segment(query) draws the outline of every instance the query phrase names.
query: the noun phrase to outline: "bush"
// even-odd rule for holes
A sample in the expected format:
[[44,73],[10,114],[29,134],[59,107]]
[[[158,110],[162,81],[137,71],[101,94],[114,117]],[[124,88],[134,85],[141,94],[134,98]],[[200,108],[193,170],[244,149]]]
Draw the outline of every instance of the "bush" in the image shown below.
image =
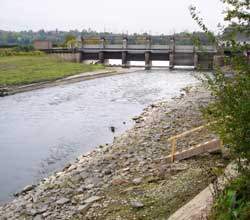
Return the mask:
[[[206,75],[203,81],[211,92],[215,99],[204,111],[205,118],[210,122],[217,121],[212,128],[219,136],[223,142],[230,150],[233,156],[238,162],[240,172],[244,172],[244,170],[240,163],[241,159],[246,159],[249,164],[250,162],[250,151],[249,147],[250,139],[250,64],[244,55],[245,52],[249,50],[249,44],[241,45],[236,38],[239,33],[249,36],[249,23],[250,15],[247,11],[249,4],[249,0],[236,1],[225,0],[221,0],[230,6],[226,14],[225,20],[229,21],[235,27],[230,34],[230,39],[219,39],[203,24],[203,19],[199,17],[197,10],[194,6],[190,7],[191,14],[198,24],[208,35],[212,42],[217,45],[218,51],[224,51],[224,48],[220,46],[225,42],[231,45],[230,50],[231,54],[230,63],[230,76],[222,69],[218,67],[212,76]],[[234,22],[238,20],[238,24]],[[247,165],[244,168],[249,168]]]
[[[206,119],[211,122],[217,121],[213,125],[212,130],[217,133],[225,145],[229,148],[233,158],[237,161],[240,177],[230,183],[230,185],[215,199],[215,203],[210,218],[218,220],[233,220],[235,219],[246,220],[250,219],[250,142],[250,62],[243,54],[250,49],[248,44],[241,45],[236,38],[239,33],[249,37],[250,30],[249,25],[250,16],[249,11],[249,0],[221,0],[229,6],[226,15],[225,20],[229,21],[230,25],[235,27],[230,33],[229,39],[225,39],[226,45],[230,45],[230,51],[231,57],[229,61],[229,70],[230,74],[218,67],[212,76],[206,74],[204,81],[214,97],[214,101],[203,111]],[[204,30],[219,49],[222,42],[211,33],[204,24],[203,19],[199,17],[195,7],[191,6],[190,9],[192,16],[197,22],[200,27]]]
[[34,56],[39,56],[44,54],[43,52],[39,51],[32,50],[30,51],[21,51],[14,49],[0,49],[0,57],[15,56],[25,56],[29,55]]
[[33,45],[21,46],[20,45],[14,48],[14,50],[18,52],[27,52],[34,51],[34,49]]
[[250,179],[248,175],[242,175],[231,183],[220,195],[217,199],[214,205],[213,210],[211,214],[209,219],[214,220],[248,220],[250,219]]

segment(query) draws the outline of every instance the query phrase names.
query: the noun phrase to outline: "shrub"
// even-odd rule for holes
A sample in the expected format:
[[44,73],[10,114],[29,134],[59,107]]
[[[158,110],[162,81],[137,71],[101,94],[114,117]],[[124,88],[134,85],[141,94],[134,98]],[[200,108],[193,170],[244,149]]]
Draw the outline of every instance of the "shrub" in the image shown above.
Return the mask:
[[220,195],[216,201],[214,205],[214,208],[209,218],[211,219],[222,220],[246,220],[250,219],[250,179],[248,175],[243,175],[238,178],[231,183]]
[[14,49],[0,49],[0,57],[13,56],[39,56],[44,54],[43,52],[39,51],[32,50],[30,51],[21,51]]

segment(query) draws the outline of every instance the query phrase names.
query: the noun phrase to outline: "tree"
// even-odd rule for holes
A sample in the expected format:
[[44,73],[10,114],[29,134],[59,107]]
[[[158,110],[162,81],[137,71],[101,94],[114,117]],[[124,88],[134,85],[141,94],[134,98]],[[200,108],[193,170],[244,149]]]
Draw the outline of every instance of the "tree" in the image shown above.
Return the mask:
[[250,65],[250,60],[246,53],[249,52],[249,44],[243,44],[237,41],[238,35],[243,35],[249,39],[250,16],[249,11],[249,0],[222,0],[225,4],[229,6],[224,19],[229,22],[228,28],[222,32],[227,33],[227,37],[220,39],[215,37],[212,32],[208,30],[203,21],[199,16],[195,7],[191,6],[190,11],[192,16],[203,30],[207,33],[210,39],[220,47],[226,42],[226,45],[229,45],[232,57],[226,59],[225,62],[229,64],[231,74],[230,75],[224,70],[218,67],[212,77],[206,74],[203,80],[212,93],[215,99],[208,107],[204,109],[204,115],[207,120],[214,123],[212,129],[219,135],[225,146],[229,148],[232,155],[238,165],[239,177],[233,181],[220,193],[216,199],[211,213],[209,219],[223,220],[226,219],[239,219],[246,220],[250,219],[250,140]]
[[73,35],[71,34],[69,34],[65,36],[64,46],[67,46],[71,48],[74,48],[77,42],[77,38]]
[[226,41],[228,45],[232,45],[230,49],[232,54],[231,58],[226,58],[225,62],[229,64],[232,75],[229,78],[229,73],[218,67],[212,77],[206,74],[203,80],[215,98],[215,101],[210,104],[204,111],[204,115],[208,121],[217,121],[212,128],[220,137],[224,141],[225,146],[229,148],[233,156],[238,162],[240,172],[243,172],[248,175],[249,171],[249,166],[243,166],[241,165],[242,158],[249,165],[250,157],[250,74],[249,57],[246,57],[246,51],[249,51],[249,44],[242,44],[236,40],[236,36],[240,33],[249,37],[249,26],[250,22],[249,5],[249,0],[222,0],[228,7],[225,16],[225,20],[229,22],[229,25],[234,27],[230,33],[230,37],[226,39],[219,39],[207,28],[202,19],[197,12],[196,7],[192,6],[190,8],[191,15],[201,28],[218,47],[222,47],[224,41]]

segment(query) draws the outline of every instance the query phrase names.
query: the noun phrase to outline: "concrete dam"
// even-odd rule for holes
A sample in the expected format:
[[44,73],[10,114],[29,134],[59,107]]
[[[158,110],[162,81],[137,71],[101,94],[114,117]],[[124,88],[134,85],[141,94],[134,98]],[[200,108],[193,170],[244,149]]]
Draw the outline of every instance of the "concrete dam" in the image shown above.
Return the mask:
[[122,60],[122,67],[126,68],[131,66],[130,61],[145,61],[145,69],[150,69],[152,66],[152,61],[169,61],[169,68],[172,69],[179,66],[192,66],[196,69],[213,69],[214,63],[214,58],[217,53],[217,50],[215,46],[203,46],[200,48],[196,46],[192,45],[176,45],[175,41],[176,40],[172,39],[169,44],[164,45],[160,45],[152,44],[151,39],[147,37],[145,44],[128,44],[127,38],[123,38],[122,44],[106,44],[105,38],[101,38],[98,44],[85,44],[83,40],[81,47],[71,48],[63,48],[65,49],[58,48],[46,49],[45,52],[50,53],[57,54],[64,58],[74,60],[80,62],[87,60],[95,60],[100,62],[98,63],[107,64],[108,59],[118,59]]

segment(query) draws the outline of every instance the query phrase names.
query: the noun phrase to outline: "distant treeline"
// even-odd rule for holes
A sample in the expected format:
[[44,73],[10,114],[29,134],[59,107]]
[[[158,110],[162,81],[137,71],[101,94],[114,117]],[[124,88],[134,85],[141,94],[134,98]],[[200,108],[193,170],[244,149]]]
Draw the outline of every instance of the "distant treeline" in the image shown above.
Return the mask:
[[[88,29],[90,30],[77,31],[79,30],[63,31],[56,30],[54,31],[50,31],[40,30],[35,32],[31,30],[29,31],[23,31],[17,32],[0,30],[0,47],[8,47],[20,45],[31,45],[34,40],[51,40],[54,46],[60,46],[64,44],[66,37],[70,35],[76,37],[80,42],[81,38],[88,39],[97,39],[104,36],[108,43],[114,44],[118,44],[122,43],[122,40],[125,35],[128,39],[128,43],[131,44],[136,43],[140,43],[144,42],[148,35],[147,33],[141,34],[136,33],[127,35],[122,34],[116,34],[109,32],[98,32]],[[176,43],[182,45],[189,45],[193,43],[192,36],[198,37],[201,41],[202,44],[209,44],[209,41],[204,33],[200,32],[196,32],[191,34],[186,32],[183,32],[175,34]],[[150,36],[153,44],[168,44],[172,36],[162,34],[155,36],[157,35]]]

